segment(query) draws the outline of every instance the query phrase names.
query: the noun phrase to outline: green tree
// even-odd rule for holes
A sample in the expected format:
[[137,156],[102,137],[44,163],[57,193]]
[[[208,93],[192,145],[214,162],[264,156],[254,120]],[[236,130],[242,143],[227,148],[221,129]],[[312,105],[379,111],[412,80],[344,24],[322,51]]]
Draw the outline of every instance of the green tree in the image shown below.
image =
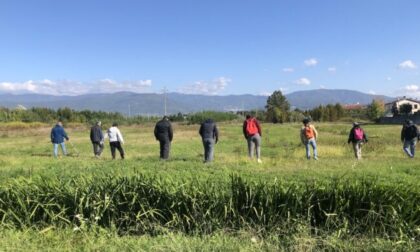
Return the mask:
[[385,106],[383,101],[381,100],[372,100],[371,104],[369,104],[367,108],[367,112],[368,118],[372,120],[376,120],[384,114],[385,110]]
[[407,103],[400,105],[400,110],[399,108],[400,113],[406,115],[411,114],[413,106],[411,104]]
[[270,121],[274,123],[282,123],[288,121],[290,105],[285,96],[283,95],[281,91],[274,91],[272,95],[268,97],[266,106],[265,106],[267,113],[267,120]]

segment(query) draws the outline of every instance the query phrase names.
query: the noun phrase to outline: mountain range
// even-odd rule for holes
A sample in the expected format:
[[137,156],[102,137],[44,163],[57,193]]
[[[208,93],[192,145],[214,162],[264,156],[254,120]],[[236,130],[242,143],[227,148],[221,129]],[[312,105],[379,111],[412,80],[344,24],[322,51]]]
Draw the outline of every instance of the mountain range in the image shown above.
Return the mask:
[[[162,115],[164,112],[165,94],[120,92],[110,94],[88,94],[76,96],[58,96],[34,94],[22,94],[18,95],[8,94],[0,94],[0,106],[4,107],[13,108],[21,105],[27,108],[34,107],[46,107],[56,109],[62,107],[69,107],[76,110],[82,110],[86,109],[98,111],[116,112],[120,112],[127,115]],[[167,114],[196,112],[205,110],[224,111],[233,111],[263,109],[266,104],[267,96],[253,95],[235,95],[217,96],[195,95],[175,93],[167,93],[166,98]],[[285,95],[292,107],[303,109],[309,109],[321,105],[340,103],[341,104],[368,104],[374,99],[381,99],[385,101],[389,101],[394,99],[390,97],[367,94],[356,91],[347,90],[316,89],[318,90],[298,91]]]

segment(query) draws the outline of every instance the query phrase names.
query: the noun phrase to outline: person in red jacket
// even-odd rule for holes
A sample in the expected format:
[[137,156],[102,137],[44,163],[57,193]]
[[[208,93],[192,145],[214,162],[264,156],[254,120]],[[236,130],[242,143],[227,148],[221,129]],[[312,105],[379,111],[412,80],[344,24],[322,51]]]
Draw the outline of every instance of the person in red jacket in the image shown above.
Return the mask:
[[261,128],[260,124],[256,118],[251,116],[252,115],[246,115],[246,119],[243,124],[243,132],[244,136],[247,141],[248,145],[248,154],[251,159],[253,158],[254,153],[254,149],[255,149],[257,160],[258,163],[262,163],[260,154],[261,150],[261,139],[262,135]]

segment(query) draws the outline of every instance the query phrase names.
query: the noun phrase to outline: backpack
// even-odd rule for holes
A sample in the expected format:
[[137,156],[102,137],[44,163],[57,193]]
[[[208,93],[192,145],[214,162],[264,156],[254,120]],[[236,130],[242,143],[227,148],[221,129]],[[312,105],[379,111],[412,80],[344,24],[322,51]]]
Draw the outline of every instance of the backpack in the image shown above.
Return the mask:
[[258,134],[258,128],[256,124],[255,118],[252,118],[245,121],[247,122],[246,126],[246,132],[248,136],[251,136],[256,134],[257,132]]
[[354,139],[357,140],[363,140],[364,132],[362,128],[355,128],[354,131]]
[[304,133],[307,140],[308,138],[308,140],[312,138],[314,138],[315,134],[314,135],[314,131],[312,127],[308,125],[309,126],[305,126],[304,131]]
[[406,138],[411,139],[417,137],[418,137],[417,131],[418,131],[416,126],[414,125],[412,125],[408,127],[407,126],[405,134]]

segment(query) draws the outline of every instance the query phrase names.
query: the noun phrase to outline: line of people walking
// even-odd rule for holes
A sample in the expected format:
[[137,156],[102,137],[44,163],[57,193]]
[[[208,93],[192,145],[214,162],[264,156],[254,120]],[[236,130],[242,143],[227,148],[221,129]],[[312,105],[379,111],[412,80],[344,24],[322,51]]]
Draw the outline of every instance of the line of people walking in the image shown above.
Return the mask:
[[[112,159],[116,158],[117,149],[122,160],[125,158],[125,153],[123,148],[124,140],[121,132],[118,128],[118,124],[114,122],[104,135],[101,126],[101,122],[97,121],[90,131],[90,139],[92,144],[94,156],[99,158],[104,150],[104,141],[109,138],[109,143]],[[258,120],[250,115],[247,115],[243,123],[243,134],[247,142],[249,159],[253,159],[255,154],[258,163],[262,163],[261,156],[262,129]],[[206,163],[214,161],[214,149],[219,140],[219,131],[215,122],[211,119],[206,119],[200,126],[198,134],[201,136],[204,150],[204,162]],[[154,135],[160,146],[160,160],[169,160],[171,144],[173,137],[173,130],[172,125],[168,117],[164,116],[161,120],[156,123],[154,130]],[[317,141],[319,135],[315,127],[306,117],[302,122],[303,126],[300,130],[300,135],[301,143],[305,146],[306,158],[311,160],[311,148],[313,160],[318,160]],[[420,138],[419,128],[410,120],[406,120],[402,127],[401,136],[404,151],[410,158],[414,158],[416,145]],[[350,131],[348,139],[348,144],[352,143],[355,159],[362,159],[362,146],[368,142],[368,138],[366,133],[359,123],[354,122]],[[67,155],[65,140],[69,142],[69,137],[64,129],[61,120],[51,129],[51,141],[53,145],[53,153],[54,157],[58,157],[58,146],[61,146],[63,155]]]

